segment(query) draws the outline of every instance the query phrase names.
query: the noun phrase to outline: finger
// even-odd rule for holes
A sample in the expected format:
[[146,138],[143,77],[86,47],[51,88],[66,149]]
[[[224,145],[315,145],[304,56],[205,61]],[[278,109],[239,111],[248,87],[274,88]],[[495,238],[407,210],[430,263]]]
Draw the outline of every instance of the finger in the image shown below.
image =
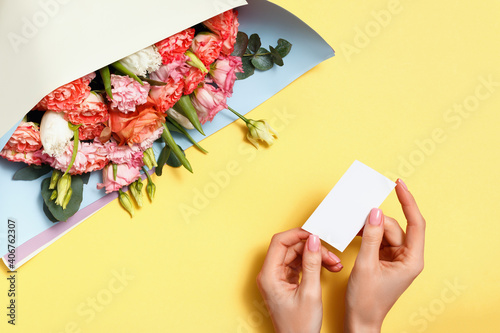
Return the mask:
[[299,228],[295,228],[281,233],[275,234],[272,238],[262,269],[265,272],[276,267],[283,266],[288,250],[288,248],[308,238],[310,233]]
[[405,240],[405,234],[398,222],[394,219],[388,216],[384,216],[384,239],[383,244],[396,247],[404,245]]
[[375,208],[371,210],[371,211],[369,216],[366,221],[362,238],[360,250],[356,261],[356,265],[360,265],[363,267],[375,267],[379,262],[379,252],[384,233],[384,222],[382,210]]
[[405,216],[407,220],[406,237],[406,244],[410,251],[417,253],[423,256],[425,237],[425,232],[426,222],[420,212],[416,202],[412,195],[408,190],[404,182],[400,179],[397,180],[396,192]]
[[317,293],[321,294],[320,277],[322,258],[321,243],[319,237],[316,235],[310,235],[307,241],[302,258],[302,280],[300,286],[300,290],[303,292],[316,294]]
[[[341,262],[340,258],[323,246],[321,246],[322,262],[323,267],[330,271],[338,271],[333,268]],[[288,249],[284,262],[285,265],[289,265],[303,255],[304,248],[306,243],[304,242],[300,242],[293,246]]]

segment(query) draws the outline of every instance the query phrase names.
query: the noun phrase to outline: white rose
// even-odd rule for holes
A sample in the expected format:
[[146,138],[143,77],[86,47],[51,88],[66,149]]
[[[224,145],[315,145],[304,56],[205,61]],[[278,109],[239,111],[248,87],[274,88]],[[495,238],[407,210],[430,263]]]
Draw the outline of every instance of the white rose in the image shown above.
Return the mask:
[[68,143],[70,142],[74,135],[68,126],[68,122],[64,118],[64,114],[51,111],[46,111],[41,121],[40,128],[40,132],[41,140],[45,153],[56,158],[63,154]]

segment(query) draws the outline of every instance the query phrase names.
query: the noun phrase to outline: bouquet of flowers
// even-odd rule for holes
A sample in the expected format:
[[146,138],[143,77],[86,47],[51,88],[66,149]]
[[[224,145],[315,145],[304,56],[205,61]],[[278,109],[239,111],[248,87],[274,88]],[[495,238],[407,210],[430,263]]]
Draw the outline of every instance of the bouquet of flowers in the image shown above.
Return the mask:
[[[97,187],[110,193],[118,190],[120,203],[133,217],[134,209],[132,197],[139,208],[143,205],[143,189],[142,172],[147,176],[146,192],[149,199],[153,201],[156,189],[148,171],[154,169],[159,177],[165,164],[175,167],[183,167],[192,172],[192,168],[181,147],[176,144],[171,132],[177,132],[185,136],[202,152],[207,153],[188,133],[193,129],[204,135],[202,125],[212,120],[220,110],[229,109],[245,122],[249,130],[247,139],[258,148],[260,140],[271,145],[278,135],[263,119],[257,121],[245,118],[227,105],[227,98],[232,95],[235,81],[249,77],[256,70],[269,70],[274,64],[282,66],[284,57],[290,52],[291,44],[280,38],[276,47],[262,48],[259,36],[254,34],[249,37],[238,30],[238,12],[231,9],[194,27],[189,28],[98,70],[58,88],[46,96],[28,113],[1,152],[0,156],[10,161],[29,164],[14,175],[15,180],[32,180],[52,172],[42,183],[41,188],[45,215],[53,222],[65,221],[79,210],[83,195],[83,189],[91,172],[102,171],[102,182]],[[156,141],[164,144],[160,154],[157,158],[151,145]],[[128,186],[130,195],[121,189]]]

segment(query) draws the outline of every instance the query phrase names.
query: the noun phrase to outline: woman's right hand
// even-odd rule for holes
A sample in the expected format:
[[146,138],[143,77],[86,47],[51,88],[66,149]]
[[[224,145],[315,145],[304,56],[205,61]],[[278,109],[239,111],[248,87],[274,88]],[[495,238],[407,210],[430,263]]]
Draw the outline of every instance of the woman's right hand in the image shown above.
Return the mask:
[[344,325],[344,332],[380,332],[383,320],[396,301],[423,269],[424,263],[424,253],[425,221],[421,214],[413,197],[402,180],[398,179],[396,188],[396,192],[407,221],[406,233],[402,230],[397,221],[390,217],[384,216],[380,209],[373,209],[365,224],[359,253],[349,279],[345,298],[346,311]]

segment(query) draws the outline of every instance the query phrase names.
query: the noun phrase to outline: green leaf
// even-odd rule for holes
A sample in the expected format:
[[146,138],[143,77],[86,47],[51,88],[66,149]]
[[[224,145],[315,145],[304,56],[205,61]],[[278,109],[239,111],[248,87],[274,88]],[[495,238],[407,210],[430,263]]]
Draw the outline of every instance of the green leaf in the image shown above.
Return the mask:
[[292,44],[286,40],[282,39],[279,39],[278,42],[276,49],[282,58],[284,58],[290,53],[292,46]]
[[13,177],[13,180],[24,180],[24,181],[37,179],[53,170],[52,169],[49,165],[43,165],[41,166],[28,166],[24,168],[22,168],[15,173]]
[[135,74],[129,69],[119,61],[115,62],[110,65],[118,71],[130,77],[135,80],[142,85],[144,85],[144,83],[139,78],[136,74]]
[[197,148],[201,151],[206,154],[209,152],[205,150],[205,149],[198,144],[186,130],[172,118],[168,116],[167,121],[167,126],[171,131],[174,127],[173,131],[178,132],[182,134]]
[[165,145],[161,152],[157,162],[158,166],[158,167],[155,168],[155,172],[157,176],[161,176],[163,171],[163,168],[167,162],[168,159],[171,154],[171,148],[167,145]]
[[143,81],[149,82],[148,83],[152,86],[164,86],[168,84],[168,83],[160,81],[154,80],[140,76],[139,78]]
[[271,46],[270,45],[270,50],[272,59],[275,64],[279,66],[283,66],[284,64],[283,60],[281,56],[277,50]]
[[46,216],[50,221],[54,223],[59,222],[52,214],[45,203],[44,201],[43,204],[43,210]]
[[163,130],[162,137],[165,143],[169,145],[172,150],[172,151],[178,158],[186,169],[192,173],[193,173],[192,167],[191,166],[188,160],[185,155],[175,142],[166,124],[163,124],[164,132]]
[[249,39],[248,45],[248,49],[253,53],[257,53],[257,52],[261,46],[261,40],[258,34],[252,34]]
[[[168,158],[166,163],[170,166],[176,168],[181,167],[182,165],[181,161],[179,160],[175,154],[170,154],[170,156]],[[183,150],[180,146],[178,146],[181,152],[185,155],[185,154]]]
[[59,221],[66,221],[78,211],[80,207],[83,197],[83,182],[81,176],[72,176],[71,183],[71,188],[73,192],[70,200],[65,210],[63,210],[61,206],[56,205],[54,201],[50,200],[53,190],[49,190],[50,181],[50,177],[43,180],[41,185],[41,189],[43,200],[53,217]]
[[255,70],[255,68],[252,63],[251,60],[253,58],[249,57],[243,57],[242,60],[243,68],[244,72],[242,73],[236,73],[236,76],[238,80],[242,80],[247,78],[253,75]]
[[110,99],[113,100],[112,89],[110,79],[110,71],[108,66],[101,68],[99,71],[107,94]]
[[234,49],[233,53],[231,55],[233,56],[242,57],[245,53],[247,49],[249,43],[249,39],[247,34],[241,31],[237,33],[236,43],[235,41]]
[[184,94],[174,106],[173,109],[185,116],[191,123],[194,127],[196,129],[203,135],[205,135],[198,117],[197,112],[192,103],[190,96]]
[[266,71],[272,68],[274,64],[273,63],[272,57],[269,51],[263,48],[260,48],[255,56],[253,56],[251,61],[255,68],[262,71]]
[[91,173],[89,172],[87,173],[85,173],[80,176],[84,184],[86,185],[88,184]]

